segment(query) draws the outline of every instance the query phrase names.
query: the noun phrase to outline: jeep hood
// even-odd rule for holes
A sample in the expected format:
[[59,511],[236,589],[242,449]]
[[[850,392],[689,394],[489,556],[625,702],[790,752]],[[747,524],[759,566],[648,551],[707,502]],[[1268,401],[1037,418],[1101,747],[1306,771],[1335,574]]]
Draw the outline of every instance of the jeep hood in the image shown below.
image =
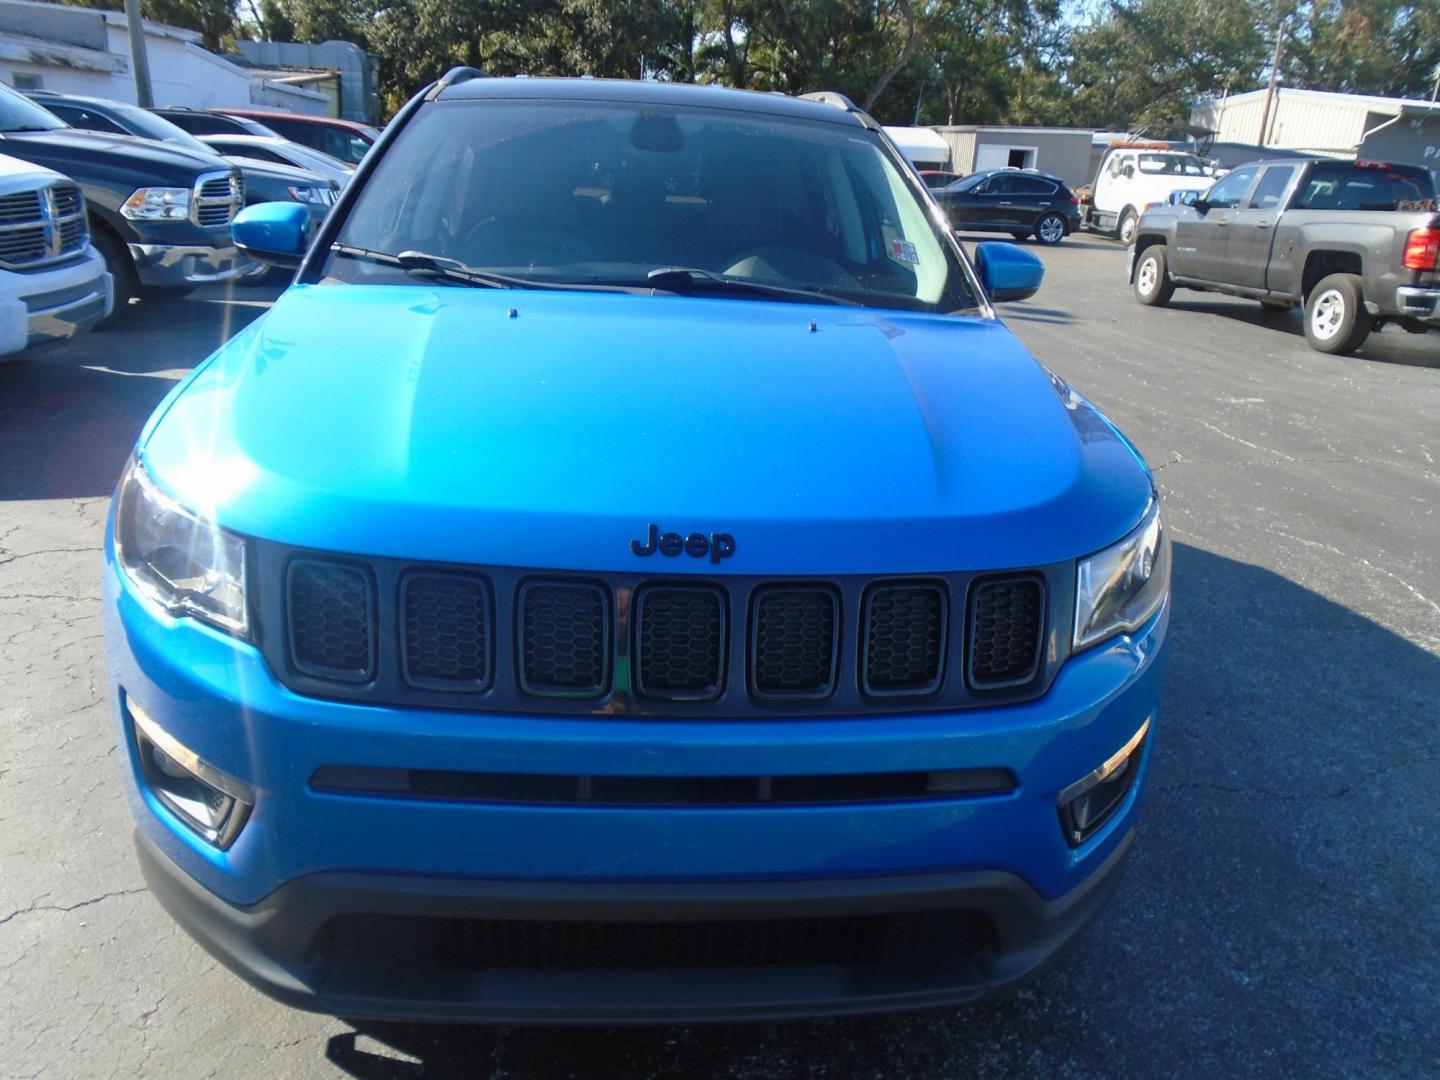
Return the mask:
[[654,521],[664,531],[732,534],[737,546],[725,572],[768,574],[931,572],[1038,565],[1081,556],[1119,538],[1138,521],[1150,497],[1151,479],[1139,457],[1096,410],[1045,370],[998,321],[845,307],[674,296],[325,284],[294,287],[172,394],[142,436],[142,457],[157,481],[183,502],[240,533],[321,549],[427,560],[601,571],[713,573],[711,562],[684,555],[639,560],[628,547]]

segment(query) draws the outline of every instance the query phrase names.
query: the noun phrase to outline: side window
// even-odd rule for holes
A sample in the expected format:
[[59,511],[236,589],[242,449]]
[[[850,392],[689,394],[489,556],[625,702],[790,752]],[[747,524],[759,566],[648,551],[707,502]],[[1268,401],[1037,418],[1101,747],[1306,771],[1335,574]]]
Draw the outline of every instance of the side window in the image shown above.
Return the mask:
[[1265,210],[1272,209],[1279,205],[1295,173],[1294,166],[1271,166],[1266,169],[1249,201],[1249,207]]
[[980,189],[981,194],[996,195],[1009,195],[1015,193],[1015,178],[1008,175],[994,175]]
[[125,130],[107,118],[87,109],[70,107],[63,110],[51,109],[62,119],[74,127],[92,131],[114,134],[126,134]]
[[1037,177],[1013,177],[1011,181],[1015,188],[1016,193],[1020,194],[1038,196],[1049,196],[1055,194],[1057,188],[1053,183]]
[[1257,171],[1256,167],[1246,167],[1232,172],[1215,184],[1204,197],[1209,208],[1224,209],[1232,209],[1239,206],[1256,175]]

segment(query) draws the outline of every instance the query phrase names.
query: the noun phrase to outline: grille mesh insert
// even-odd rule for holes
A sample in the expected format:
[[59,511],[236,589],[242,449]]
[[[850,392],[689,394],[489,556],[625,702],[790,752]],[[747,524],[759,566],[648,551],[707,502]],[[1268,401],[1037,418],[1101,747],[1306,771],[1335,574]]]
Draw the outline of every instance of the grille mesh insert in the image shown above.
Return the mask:
[[831,591],[820,588],[774,588],[764,590],[755,602],[752,636],[752,682],[757,695],[765,697],[824,697],[834,687],[837,637],[837,599]]
[[408,576],[403,584],[404,656],[406,678],[417,685],[470,690],[484,688],[490,681],[490,606],[488,589],[483,581],[471,577],[418,574]]
[[938,586],[929,584],[884,585],[873,588],[868,596],[864,669],[864,687],[868,693],[922,693],[934,690],[939,685],[946,629],[946,608],[944,591]]
[[296,666],[305,673],[349,681],[364,681],[373,674],[373,639],[370,584],[368,575],[358,567],[318,560],[297,560],[291,564],[288,577],[288,598],[292,655]]
[[971,683],[978,687],[1010,685],[1028,681],[1038,670],[1043,628],[1043,587],[1036,578],[1027,577],[990,580],[975,586],[971,600],[969,666]]
[[533,694],[568,696],[595,696],[604,692],[607,682],[610,645],[608,596],[600,586],[583,583],[544,583],[530,583],[523,587],[521,601],[522,673],[524,689]]
[[636,601],[637,688],[646,695],[664,697],[705,698],[714,696],[721,689],[724,652],[724,599],[717,589],[690,587],[649,587],[639,592]]
[[417,916],[353,914],[331,918],[321,931],[320,954],[340,967],[404,967],[446,971],[472,971],[502,969],[566,971],[607,970],[666,970],[816,966],[862,967],[932,965],[978,953],[991,944],[990,924],[981,913],[963,909],[835,916],[732,920],[648,922],[602,921],[534,921]]

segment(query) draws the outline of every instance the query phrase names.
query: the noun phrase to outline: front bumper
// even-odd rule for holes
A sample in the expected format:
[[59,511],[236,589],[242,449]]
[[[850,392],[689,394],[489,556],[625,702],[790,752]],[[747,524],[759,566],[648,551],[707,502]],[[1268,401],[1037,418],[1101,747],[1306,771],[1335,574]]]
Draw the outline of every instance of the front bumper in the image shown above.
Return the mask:
[[1427,287],[1401,286],[1396,290],[1396,304],[1399,315],[1440,327],[1440,289]]
[[98,254],[91,249],[79,261],[57,268],[33,273],[0,272],[0,355],[70,338],[85,331],[110,312],[113,302],[113,282]]
[[[1033,974],[1101,905],[1129,845],[1149,759],[1148,740],[1120,809],[1084,843],[1071,849],[1061,829],[1057,795],[1106,759],[1158,711],[1169,605],[1144,628],[1070,659],[1043,698],[1017,705],[915,714],[707,721],[495,714],[370,706],[296,695],[275,681],[258,650],[189,620],[168,618],[134,593],[111,554],[105,573],[106,652],[143,866],[157,897],[202,944],[261,989],[294,1005],[348,1016],[512,1020],[735,1018],[881,1010],[965,1001],[1008,988]],[[436,969],[424,942],[406,962],[371,966],[326,951],[324,928],[337,916],[654,923],[658,920],[826,918],[863,911],[891,914],[941,908],[979,912],[995,932],[987,947],[952,960],[884,967],[808,966],[641,970]],[[857,803],[650,806],[504,803],[321,790],[311,782],[319,768],[334,765],[456,771],[663,777],[854,774],[919,769],[1005,768],[1017,782],[1004,793]],[[178,741],[254,791],[254,808],[232,846],[220,851],[189,830],[156,798],[141,776],[130,710],[131,701]]]
[[179,288],[234,280],[251,269],[252,263],[233,246],[219,247],[200,245],[176,245],[141,243],[130,243],[129,249],[141,283],[147,286],[161,288]]
[[[297,878],[257,904],[241,908],[218,899],[166,857],[143,831],[136,831],[136,847],[145,881],[158,901],[201,946],[258,989],[293,1007],[354,1019],[466,1022],[656,1023],[852,1014],[961,1004],[1009,992],[1029,981],[1066,947],[1098,913],[1118,882],[1135,834],[1128,830],[1087,880],[1060,899],[1046,900],[1016,874],[980,869],[900,877],[725,883],[537,883],[331,872]],[[868,967],[829,964],[745,969],[705,968],[653,971],[492,969],[477,972],[434,967],[435,947],[419,950],[393,941],[368,964],[340,965],[320,946],[329,920],[357,911],[399,919],[494,920],[559,923],[681,924],[733,920],[805,920],[955,910],[980,912],[995,930],[993,946],[967,955],[922,957],[903,965]]]

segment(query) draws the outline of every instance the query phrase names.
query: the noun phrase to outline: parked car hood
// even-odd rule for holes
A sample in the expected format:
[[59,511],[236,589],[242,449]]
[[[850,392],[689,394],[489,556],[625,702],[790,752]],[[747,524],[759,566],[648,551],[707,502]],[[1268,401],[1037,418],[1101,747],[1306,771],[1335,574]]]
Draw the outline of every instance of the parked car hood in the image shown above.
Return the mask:
[[332,179],[313,171],[290,165],[237,156],[226,155],[225,161],[239,169],[246,175],[247,187],[252,179],[266,179],[289,184],[302,184],[319,187],[330,187],[333,183]]
[[124,135],[92,132],[71,128],[60,128],[46,131],[8,132],[0,136],[0,152],[44,164],[78,180],[120,172],[131,177],[138,175],[152,177],[151,183],[177,182],[188,187],[200,173],[226,170],[230,167],[222,158],[154,140]]
[[709,561],[683,555],[642,564],[628,547],[654,521],[664,530],[731,533],[737,548],[724,570],[754,574],[928,572],[1038,565],[1080,556],[1118,539],[1138,521],[1151,495],[1151,477],[1136,453],[1096,410],[1033,360],[999,321],[857,308],[651,295],[324,284],[296,286],[176,390],[142,435],[142,458],[158,482],[182,501],[238,532],[314,548],[432,560],[577,569],[713,573]]

